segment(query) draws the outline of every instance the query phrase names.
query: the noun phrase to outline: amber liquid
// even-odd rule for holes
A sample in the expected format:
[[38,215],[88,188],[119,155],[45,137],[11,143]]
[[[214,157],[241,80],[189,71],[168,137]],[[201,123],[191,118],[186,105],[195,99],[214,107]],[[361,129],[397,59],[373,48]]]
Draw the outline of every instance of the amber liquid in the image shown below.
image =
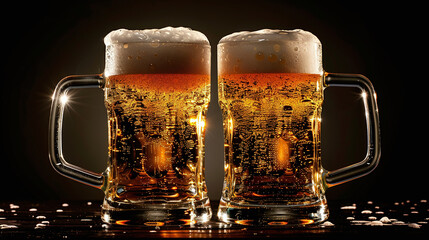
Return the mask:
[[134,74],[109,76],[106,81],[105,96],[105,103],[108,110],[109,132],[109,155],[108,184],[106,192],[106,199],[111,202],[138,203],[155,203],[193,201],[200,200],[207,197],[206,187],[203,174],[205,118],[210,96],[210,75],[192,74]]
[[223,115],[225,158],[225,180],[222,201],[240,204],[278,204],[283,205],[308,204],[319,200],[321,191],[320,142],[321,105],[323,100],[322,93],[322,76],[314,74],[274,73],[254,73],[249,74],[238,74],[220,75],[219,80],[219,97]]

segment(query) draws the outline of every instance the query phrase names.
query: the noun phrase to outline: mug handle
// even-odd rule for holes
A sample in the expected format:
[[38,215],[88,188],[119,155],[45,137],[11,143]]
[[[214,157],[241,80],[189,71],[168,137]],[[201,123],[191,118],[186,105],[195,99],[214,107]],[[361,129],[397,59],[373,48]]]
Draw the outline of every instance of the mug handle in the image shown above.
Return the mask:
[[104,88],[104,80],[102,74],[95,74],[93,75],[78,75],[65,77],[56,86],[52,99],[52,103],[50,111],[49,129],[48,138],[49,156],[51,164],[56,171],[61,174],[72,179],[91,186],[101,189],[104,185],[104,175],[92,172],[69,163],[64,158],[62,148],[62,137],[63,115],[67,97],[67,93],[70,89],[81,88]]
[[376,100],[376,93],[369,79],[362,75],[354,74],[325,73],[324,80],[324,86],[327,87],[333,86],[346,87],[356,87],[362,89],[362,98],[365,112],[367,139],[367,148],[366,157],[361,161],[352,165],[332,171],[324,170],[323,179],[326,187],[332,187],[355,179],[366,175],[373,171],[378,165],[381,154],[381,152],[379,118],[378,108]]

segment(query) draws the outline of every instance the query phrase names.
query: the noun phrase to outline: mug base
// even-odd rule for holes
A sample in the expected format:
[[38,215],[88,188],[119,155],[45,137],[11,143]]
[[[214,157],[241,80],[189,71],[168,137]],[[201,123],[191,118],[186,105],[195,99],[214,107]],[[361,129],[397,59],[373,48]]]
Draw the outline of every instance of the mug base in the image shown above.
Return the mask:
[[151,202],[141,203],[122,203],[112,202],[104,198],[104,202],[102,206],[101,217],[103,221],[110,224],[127,225],[153,226],[176,225],[193,225],[208,222],[211,218],[212,212],[209,199],[205,197],[205,199],[193,202],[171,203],[155,203]]
[[326,198],[322,197],[319,201],[310,204],[294,205],[266,205],[242,204],[226,201],[221,198],[217,215],[219,220],[228,223],[233,223],[241,225],[277,226],[281,227],[290,226],[298,226],[318,224],[324,221],[328,218],[329,212],[327,206]]

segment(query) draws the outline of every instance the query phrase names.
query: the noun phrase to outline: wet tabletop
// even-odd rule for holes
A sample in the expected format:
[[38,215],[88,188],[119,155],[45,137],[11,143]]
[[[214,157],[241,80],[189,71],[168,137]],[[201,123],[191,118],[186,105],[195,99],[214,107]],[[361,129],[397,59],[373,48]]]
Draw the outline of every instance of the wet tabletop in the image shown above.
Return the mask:
[[[429,205],[427,200],[403,200],[393,201],[365,201],[361,202],[341,201],[328,201],[330,215],[329,220],[319,225],[295,227],[286,226],[274,227],[249,226],[230,224],[224,224],[216,221],[216,217],[210,222],[204,225],[158,226],[128,226],[125,222],[120,225],[110,225],[102,222],[100,216],[100,209],[101,201],[79,201],[75,202],[59,201],[54,201],[33,203],[28,201],[0,202],[0,239],[79,239],[112,238],[140,239],[161,238],[262,238],[270,237],[275,238],[297,237],[310,239],[319,238],[357,238],[373,236],[386,237],[402,236],[413,239],[429,239]],[[212,202],[212,208],[216,211],[218,202]]]

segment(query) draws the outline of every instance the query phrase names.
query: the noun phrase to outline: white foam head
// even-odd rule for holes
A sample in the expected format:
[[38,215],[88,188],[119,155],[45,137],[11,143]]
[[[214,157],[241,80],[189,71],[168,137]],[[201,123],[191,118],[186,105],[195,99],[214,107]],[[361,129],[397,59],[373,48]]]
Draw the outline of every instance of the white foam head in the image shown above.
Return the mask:
[[318,38],[311,33],[300,29],[294,30],[278,30],[265,29],[252,32],[246,31],[234,33],[226,36],[221,39],[218,45],[218,74],[255,73],[298,73],[319,74],[323,74],[321,44]]
[[209,42],[206,36],[200,32],[188,28],[180,27],[175,28],[171,27],[167,27],[160,29],[132,30],[121,29],[110,32],[104,39],[106,47],[106,62],[104,74],[107,76],[125,74],[175,73],[183,73],[206,74],[210,74],[210,47]]

